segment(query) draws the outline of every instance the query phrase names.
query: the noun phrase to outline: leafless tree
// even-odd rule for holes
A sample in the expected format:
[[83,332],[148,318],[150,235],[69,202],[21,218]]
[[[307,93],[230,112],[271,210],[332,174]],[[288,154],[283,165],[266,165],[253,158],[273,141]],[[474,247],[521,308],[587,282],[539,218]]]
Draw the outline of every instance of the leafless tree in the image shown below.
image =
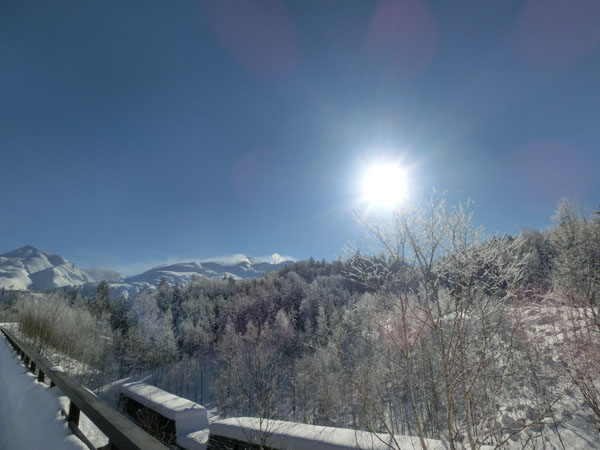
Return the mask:
[[226,325],[225,331],[218,346],[218,352],[222,365],[220,374],[215,384],[220,408],[226,412],[242,413],[247,412],[259,420],[259,447],[264,448],[269,436],[269,419],[275,418],[281,407],[282,389],[285,372],[282,371],[283,349],[292,332],[291,324],[284,311],[280,309],[273,323],[266,322],[256,325],[251,321],[247,323],[245,330],[236,330],[231,322]]
[[598,376],[600,370],[600,218],[587,213],[579,205],[563,200],[559,205],[554,219],[555,225],[549,234],[558,254],[553,269],[553,290],[551,297],[560,301],[553,323],[556,341],[560,348],[560,362],[569,379],[575,384],[600,423],[600,380]]
[[[519,238],[486,238],[481,230],[471,224],[472,215],[469,204],[449,208],[443,197],[434,194],[425,205],[400,207],[393,212],[388,223],[366,224],[375,257],[362,257],[358,254],[349,260],[348,277],[368,286],[385,300],[387,307],[372,315],[372,322],[377,333],[370,335],[369,344],[395,366],[405,382],[406,395],[413,426],[423,449],[427,448],[425,438],[438,432],[452,450],[465,445],[472,449],[488,444],[501,445],[508,432],[498,420],[499,404],[506,398],[517,348],[515,341],[517,329],[512,318],[510,301],[520,287],[528,256],[516,250],[522,247]],[[391,434],[394,429],[390,414],[382,409],[376,412],[382,428]],[[378,407],[373,395],[366,391],[360,394],[373,410]],[[439,422],[435,408],[445,415]]]

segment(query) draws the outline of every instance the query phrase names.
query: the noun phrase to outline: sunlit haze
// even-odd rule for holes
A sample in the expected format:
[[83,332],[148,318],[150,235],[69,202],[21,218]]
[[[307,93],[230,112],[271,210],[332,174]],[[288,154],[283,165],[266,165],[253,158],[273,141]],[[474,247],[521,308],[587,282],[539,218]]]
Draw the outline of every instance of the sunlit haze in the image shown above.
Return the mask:
[[[401,200],[420,201],[434,189],[447,192],[449,201],[474,200],[474,221],[491,233],[518,233],[521,227],[547,228],[562,196],[596,209],[599,200],[600,118],[600,2],[585,0],[557,1],[527,0],[449,2],[441,0],[199,0],[47,1],[3,1],[0,10],[0,206],[0,254],[29,244],[85,267],[114,268],[131,274],[164,262],[202,260],[217,255],[289,255],[299,259],[332,260],[344,255],[344,247],[364,234],[354,217],[357,206],[382,211]],[[369,169],[380,164],[392,164],[370,175]],[[405,176],[390,173],[405,170]]]

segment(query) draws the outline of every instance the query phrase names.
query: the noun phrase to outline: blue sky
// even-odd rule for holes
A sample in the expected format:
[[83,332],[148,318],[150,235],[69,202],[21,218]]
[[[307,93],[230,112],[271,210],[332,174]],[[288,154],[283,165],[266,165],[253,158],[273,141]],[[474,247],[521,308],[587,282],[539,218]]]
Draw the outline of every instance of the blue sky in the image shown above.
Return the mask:
[[600,124],[600,3],[592,0],[465,1],[363,0],[81,1],[0,1],[0,253],[28,244],[66,257],[81,266],[114,267],[129,273],[165,261],[197,259],[239,253],[262,255],[276,252],[302,258],[332,259],[343,254],[343,245],[361,235],[353,216],[364,170],[375,160],[401,161],[409,169],[410,195],[417,199],[432,188],[447,189],[450,200],[472,198],[475,202],[475,221],[491,233],[517,233],[522,226],[545,228],[561,196],[595,207],[600,201]]

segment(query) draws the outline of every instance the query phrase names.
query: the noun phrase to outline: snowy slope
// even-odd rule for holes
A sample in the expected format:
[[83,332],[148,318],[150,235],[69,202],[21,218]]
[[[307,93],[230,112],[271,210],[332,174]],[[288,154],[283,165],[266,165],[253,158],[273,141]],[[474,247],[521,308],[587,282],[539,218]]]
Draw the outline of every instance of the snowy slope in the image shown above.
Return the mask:
[[51,390],[45,385],[36,381],[36,377],[29,373],[25,373],[25,369],[19,362],[3,337],[0,337],[0,402],[2,411],[0,415],[0,449],[22,450],[39,449],[59,450],[78,449],[88,449],[78,438],[71,434],[65,419],[61,417],[60,412],[61,406],[57,397],[53,393],[57,388]]
[[[141,274],[128,277],[119,282],[110,282],[111,297],[123,296],[128,297],[134,293],[156,288],[163,279],[170,284],[176,284],[184,285],[194,280],[202,277],[215,278],[231,277],[237,279],[259,277],[270,271],[274,271],[294,261],[284,260],[277,254],[273,254],[267,262],[238,254],[235,260],[227,261],[201,261],[185,262],[155,267]],[[83,290],[85,295],[93,294],[94,284],[89,284]]]
[[142,285],[147,285],[156,286],[164,278],[171,283],[177,283],[184,284],[196,277],[204,276],[212,278],[221,278],[224,276],[230,276],[237,279],[257,277],[262,275],[266,272],[279,269],[292,261],[278,261],[277,263],[263,262],[250,257],[244,257],[238,262],[234,262],[228,263],[211,261],[178,263],[170,265],[156,267],[141,274],[126,278],[123,283]]
[[99,269],[84,270],[60,256],[46,253],[32,246],[26,246],[19,249],[0,255],[0,288],[23,290],[47,290],[65,286],[80,285],[99,281],[110,278],[118,281],[123,277],[114,271],[106,271]]
[[107,269],[89,268],[83,270],[89,275],[96,281],[101,281],[105,280],[111,282],[118,282],[124,279],[124,275],[115,270]]
[[90,275],[62,257],[46,253],[32,246],[25,247],[0,255],[0,287],[24,290],[41,290],[50,289],[67,285],[81,284],[96,281]]

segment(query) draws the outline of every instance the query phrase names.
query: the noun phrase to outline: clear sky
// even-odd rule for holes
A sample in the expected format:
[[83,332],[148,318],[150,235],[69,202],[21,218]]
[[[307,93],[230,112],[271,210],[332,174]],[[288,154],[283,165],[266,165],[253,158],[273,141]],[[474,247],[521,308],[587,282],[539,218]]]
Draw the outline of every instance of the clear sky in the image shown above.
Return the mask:
[[363,173],[373,161],[393,160],[408,168],[409,194],[415,199],[432,188],[447,189],[451,200],[472,198],[475,202],[475,221],[491,233],[517,233],[522,226],[545,228],[561,196],[595,207],[600,200],[600,0],[456,1],[396,0],[198,1],[176,0],[0,0],[0,253],[28,244],[62,255],[83,267],[110,267],[130,273],[165,261],[199,259],[236,253],[263,255],[275,252],[301,258],[331,259],[343,254],[343,245],[361,234],[353,218]]

